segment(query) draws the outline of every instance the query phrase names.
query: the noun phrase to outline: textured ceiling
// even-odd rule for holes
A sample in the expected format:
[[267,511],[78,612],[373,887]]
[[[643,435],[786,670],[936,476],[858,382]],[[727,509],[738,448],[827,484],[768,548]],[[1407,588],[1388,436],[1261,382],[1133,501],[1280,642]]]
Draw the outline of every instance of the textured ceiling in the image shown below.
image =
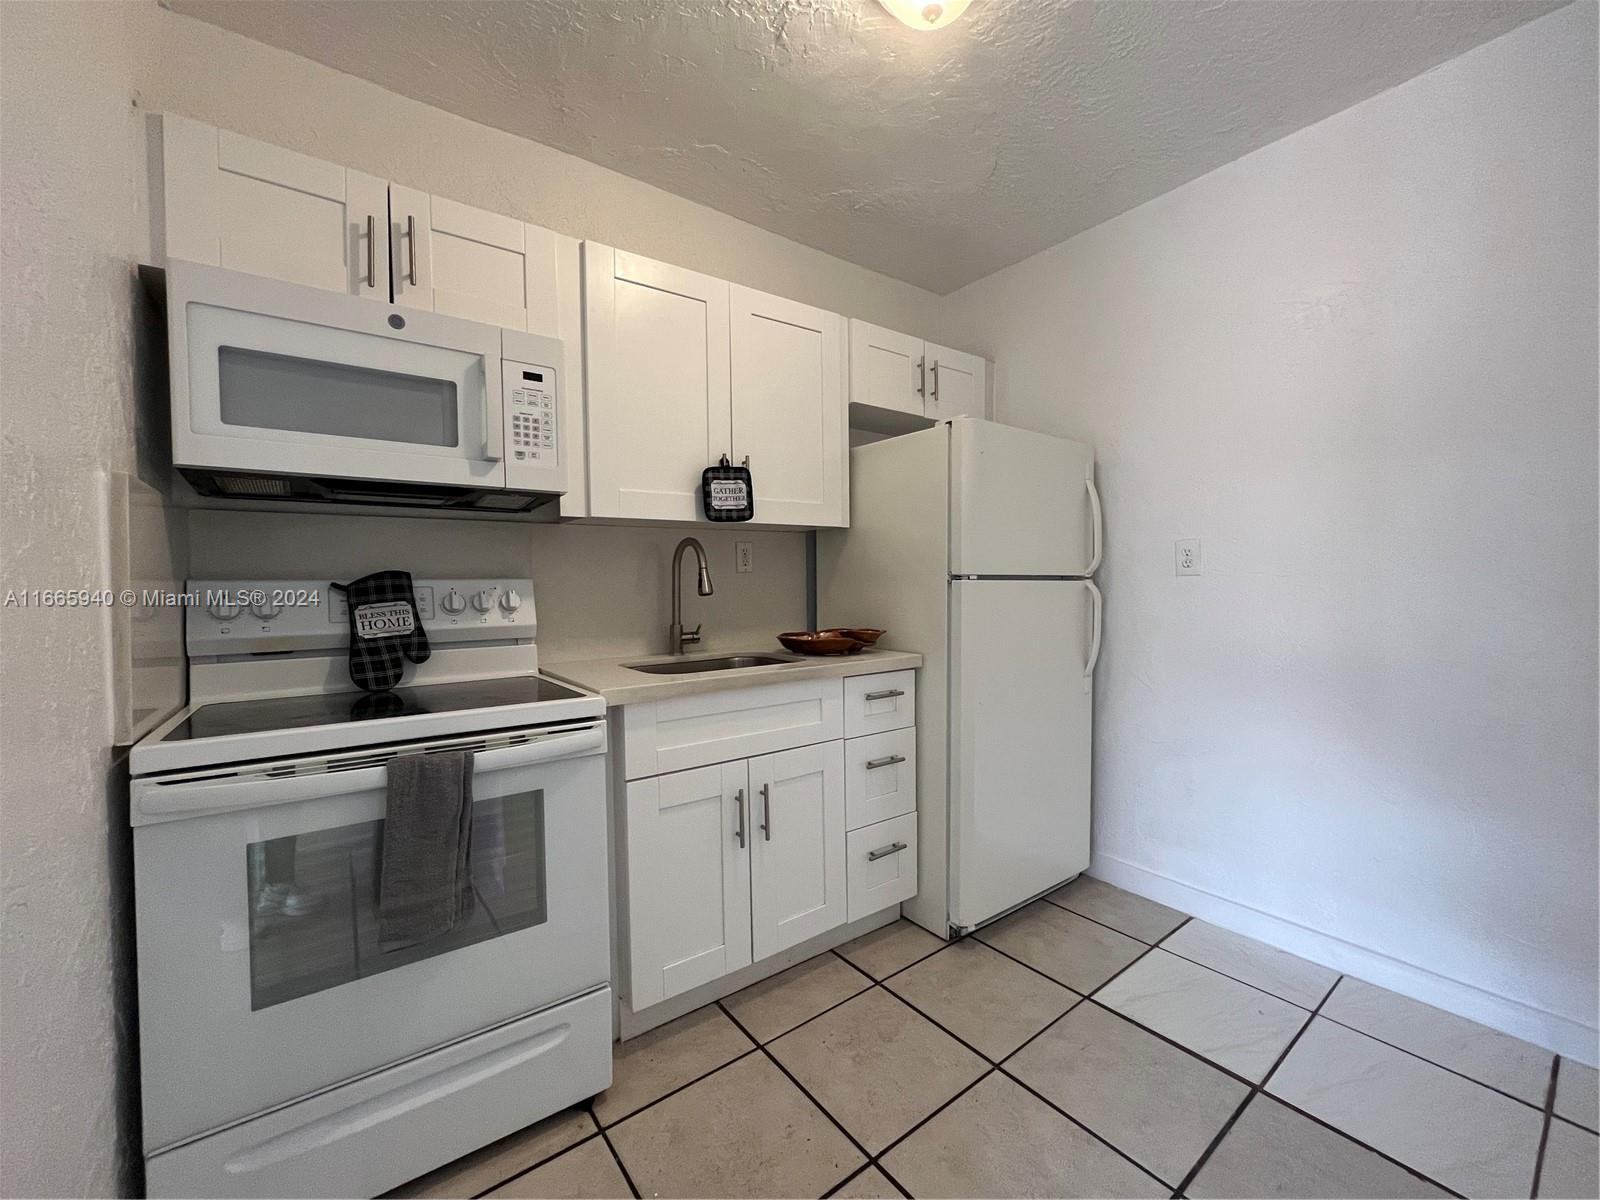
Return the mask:
[[583,157],[888,275],[944,293],[1027,256],[1561,5],[1559,0],[1211,0],[975,0],[965,19],[937,34],[907,31],[870,0],[432,0],[423,4],[366,0],[168,0],[170,7],[367,79],[396,92]]

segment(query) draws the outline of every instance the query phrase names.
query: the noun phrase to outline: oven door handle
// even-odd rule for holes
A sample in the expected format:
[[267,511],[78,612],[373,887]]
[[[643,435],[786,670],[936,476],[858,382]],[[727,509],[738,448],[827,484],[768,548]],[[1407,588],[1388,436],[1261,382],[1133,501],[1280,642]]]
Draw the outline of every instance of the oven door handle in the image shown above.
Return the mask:
[[[140,816],[159,818],[313,800],[381,788],[386,784],[386,764],[373,767],[290,776],[226,777],[168,784],[148,783],[137,792],[136,809]],[[525,744],[478,752],[474,759],[475,775],[603,752],[607,741],[603,724],[591,728],[542,738]]]

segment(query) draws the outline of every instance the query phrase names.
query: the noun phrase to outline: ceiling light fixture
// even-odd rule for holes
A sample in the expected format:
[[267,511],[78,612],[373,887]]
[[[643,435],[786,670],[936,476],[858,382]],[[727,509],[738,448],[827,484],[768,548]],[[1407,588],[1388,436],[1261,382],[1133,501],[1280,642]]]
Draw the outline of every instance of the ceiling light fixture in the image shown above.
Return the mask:
[[970,0],[878,0],[883,8],[905,25],[915,30],[930,31],[948,26],[958,19],[968,7]]

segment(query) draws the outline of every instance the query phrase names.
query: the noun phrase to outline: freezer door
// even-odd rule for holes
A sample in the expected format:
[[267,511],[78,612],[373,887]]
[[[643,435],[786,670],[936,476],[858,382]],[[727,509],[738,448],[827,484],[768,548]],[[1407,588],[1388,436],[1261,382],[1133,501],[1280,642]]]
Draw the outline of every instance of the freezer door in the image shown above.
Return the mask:
[[1090,498],[1093,470],[1093,450],[1084,444],[982,420],[960,419],[951,422],[951,573],[959,575],[1082,576],[1092,574],[1097,514]]
[[971,928],[1081,872],[1089,863],[1092,694],[1088,673],[1094,654],[1092,583],[1073,581],[1021,580],[958,580],[952,582],[949,920],[956,928]]

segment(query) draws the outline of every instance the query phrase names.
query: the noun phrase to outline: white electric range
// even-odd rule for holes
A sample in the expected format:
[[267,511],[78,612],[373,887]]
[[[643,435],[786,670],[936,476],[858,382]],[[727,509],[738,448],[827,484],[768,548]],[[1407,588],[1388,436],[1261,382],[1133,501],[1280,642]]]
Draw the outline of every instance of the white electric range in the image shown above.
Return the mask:
[[[192,582],[187,589],[190,704],[136,745],[130,756],[145,1156],[150,1196],[373,1196],[605,1089],[611,1080],[604,700],[538,674],[536,609],[529,580],[417,580],[414,590],[432,653],[389,694],[354,691],[347,672],[349,632],[343,597],[322,581]],[[476,900],[470,916],[448,934],[396,952],[378,948],[376,888],[388,759],[462,747],[474,750],[471,876]]]

